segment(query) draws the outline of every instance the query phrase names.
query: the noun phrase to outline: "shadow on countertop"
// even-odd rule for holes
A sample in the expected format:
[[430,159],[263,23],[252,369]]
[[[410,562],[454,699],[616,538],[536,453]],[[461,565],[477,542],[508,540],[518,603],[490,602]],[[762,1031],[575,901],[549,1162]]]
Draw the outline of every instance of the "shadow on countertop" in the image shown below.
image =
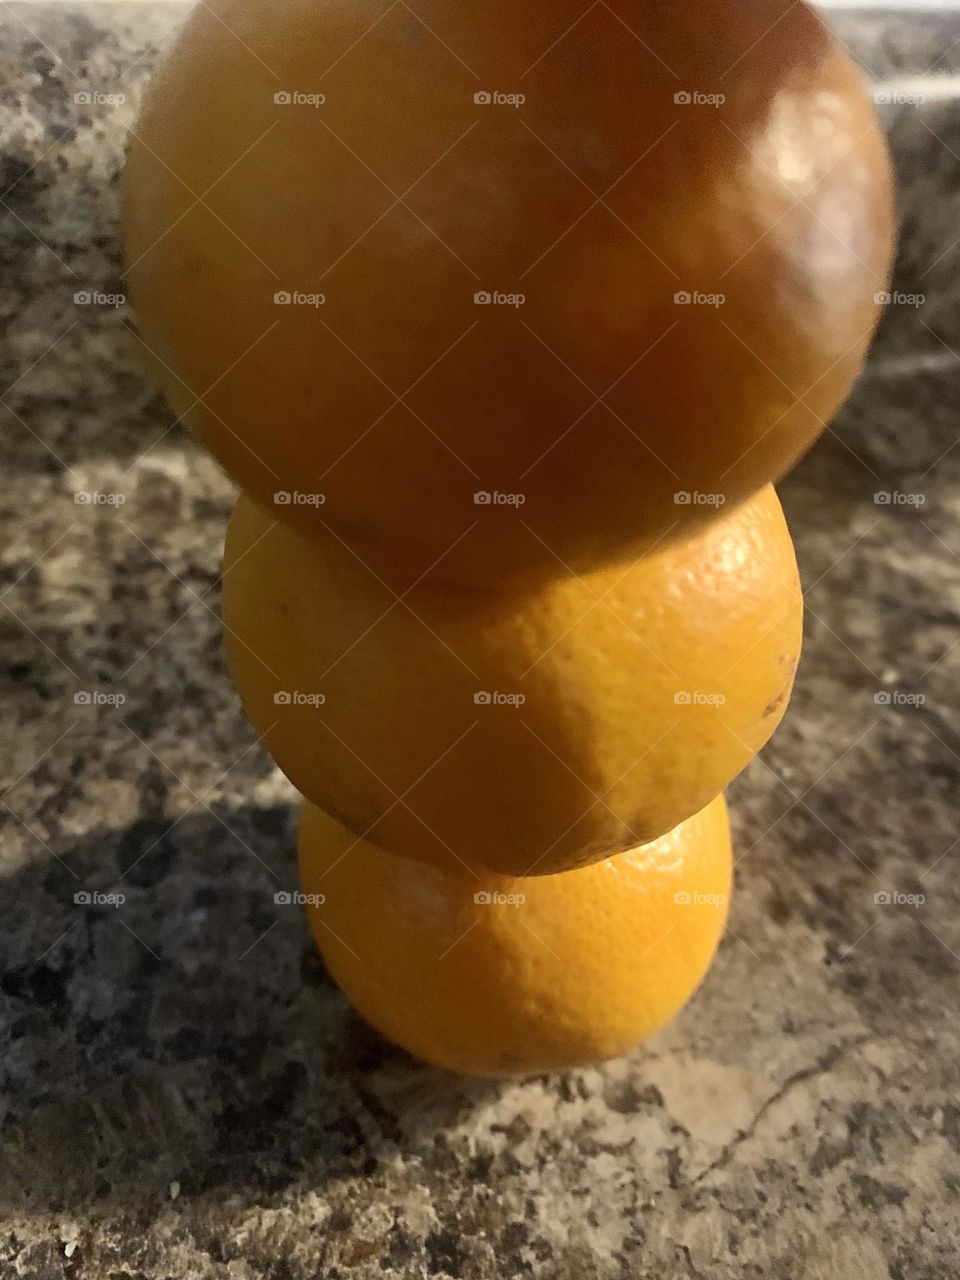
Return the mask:
[[[294,809],[282,806],[193,813],[175,823],[143,817],[122,831],[101,830],[61,845],[56,857],[0,882],[0,913],[5,921],[5,952],[23,960],[4,967],[0,991],[6,1022],[6,1063],[17,1087],[9,1093],[0,1151],[0,1205],[9,1212],[31,1208],[67,1213],[90,1203],[137,1205],[167,1200],[171,1182],[193,1197],[215,1188],[261,1196],[286,1186],[309,1168],[315,1190],[318,1170],[331,1178],[371,1175],[387,1148],[422,1143],[460,1110],[497,1096],[495,1083],[461,1080],[418,1064],[362,1023],[333,984],[311,940],[301,907],[273,902],[278,886],[296,887],[293,847]],[[386,1071],[403,1120],[378,1097],[373,1076]],[[76,904],[75,894],[124,895],[121,905]],[[251,848],[264,863],[259,875],[249,873]],[[49,932],[47,955],[29,954]]]

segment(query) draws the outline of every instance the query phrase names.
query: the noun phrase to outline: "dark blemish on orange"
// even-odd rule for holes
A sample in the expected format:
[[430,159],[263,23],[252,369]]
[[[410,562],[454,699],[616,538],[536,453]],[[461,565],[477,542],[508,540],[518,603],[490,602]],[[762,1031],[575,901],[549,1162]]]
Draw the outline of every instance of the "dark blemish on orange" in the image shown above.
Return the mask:
[[772,716],[785,700],[787,692],[787,688],[783,688],[778,694],[763,710],[763,717]]

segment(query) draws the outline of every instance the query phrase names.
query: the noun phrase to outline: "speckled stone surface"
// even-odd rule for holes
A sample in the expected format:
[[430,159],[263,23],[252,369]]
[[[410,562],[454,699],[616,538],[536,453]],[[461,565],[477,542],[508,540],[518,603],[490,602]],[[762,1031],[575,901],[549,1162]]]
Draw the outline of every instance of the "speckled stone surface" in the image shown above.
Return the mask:
[[[0,366],[0,679],[1,685],[0,926],[0,1276],[305,1280],[380,1277],[589,1280],[635,1277],[787,1277],[791,1280],[940,1280],[960,1274],[960,1104],[957,670],[960,663],[960,483],[957,273],[960,229],[960,105],[943,99],[883,108],[897,152],[904,236],[894,289],[926,300],[892,305],[857,392],[819,445],[782,487],[808,594],[807,641],[793,706],[774,743],[732,789],[738,887],[728,936],[707,982],[683,1016],[642,1051],[600,1069],[498,1085],[454,1079],[413,1062],[360,1025],[314,955],[299,909],[274,905],[274,892],[293,886],[294,797],[257,746],[227,681],[218,633],[218,563],[232,488],[180,431],[146,383],[128,314],[102,295],[120,294],[116,204],[123,143],[142,85],[180,11],[168,5],[6,5],[0,6]],[[960,66],[960,17],[903,20],[838,14],[833,21],[865,67],[896,77]],[[123,906],[75,904],[75,893],[124,893]]]

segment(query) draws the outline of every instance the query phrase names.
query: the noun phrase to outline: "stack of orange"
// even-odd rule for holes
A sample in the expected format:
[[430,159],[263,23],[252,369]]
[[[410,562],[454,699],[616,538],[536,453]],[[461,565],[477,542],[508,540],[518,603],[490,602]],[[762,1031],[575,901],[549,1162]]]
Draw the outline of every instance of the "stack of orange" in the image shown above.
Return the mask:
[[244,489],[228,530],[224,574],[225,641],[236,686],[267,749],[307,799],[299,846],[314,935],[336,979],[369,1021],[412,1052],[442,1066],[495,1075],[592,1062],[628,1049],[671,1018],[702,980],[725,925],[732,859],[723,789],[765,743],[784,714],[799,657],[802,603],[793,548],[772,483],[803,453],[847,392],[867,347],[890,263],[891,219],[888,159],[855,70],[810,8],[787,0],[687,0],[671,5],[493,0],[479,7],[302,0],[216,0],[198,7],[151,86],[129,150],[125,218],[127,268],[142,331],[173,404]]

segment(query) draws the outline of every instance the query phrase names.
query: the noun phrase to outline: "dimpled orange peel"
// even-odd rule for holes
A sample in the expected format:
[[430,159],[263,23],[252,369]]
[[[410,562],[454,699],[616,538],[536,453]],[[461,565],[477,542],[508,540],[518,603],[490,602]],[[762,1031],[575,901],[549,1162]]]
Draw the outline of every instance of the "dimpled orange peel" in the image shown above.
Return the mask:
[[801,649],[802,603],[794,551],[777,497],[771,486],[697,533],[631,565],[555,580],[528,592],[462,593],[425,585],[398,597],[333,536],[312,540],[241,496],[228,529],[223,582],[225,642],[233,680],[262,741],[297,788],[359,835],[406,856],[514,875],[555,873],[657,838],[705,806],[752,759],[784,715]]
[[888,154],[858,71],[810,6],[791,0],[684,0],[673,4],[513,0],[457,5],[389,4],[389,0],[212,0],[195,8],[148,90],[128,150],[124,219],[127,277],[140,328],[174,404],[242,487],[269,506],[278,491],[291,497],[278,514],[317,535],[328,524],[392,583],[408,585],[425,572],[444,582],[495,586],[509,578],[557,577],[629,559],[708,520],[719,508],[695,496],[721,494],[729,507],[781,475],[812,442],[852,384],[879,312],[875,294],[886,287],[893,231]]
[[433,1065],[486,1075],[520,1074],[595,1062],[629,1050],[671,1019],[702,981],[724,928],[732,857],[723,789],[766,742],[786,710],[801,646],[802,600],[792,545],[772,484],[810,445],[851,387],[869,343],[891,263],[893,224],[889,158],[858,72],[810,6],[797,0],[681,0],[673,5],[492,0],[482,5],[390,4],[388,0],[211,0],[195,7],[146,93],[125,168],[123,229],[127,277],[148,359],[176,411],[243,489],[226,536],[223,604],[226,647],[235,685],[266,748],[306,798],[298,852],[312,930],[331,972],[363,1015],[383,1033]]
[[576,1066],[622,1054],[649,1036],[676,1015],[703,980],[725,924],[731,883],[731,849],[723,796],[655,842],[561,875],[521,878],[492,875],[476,878],[456,868],[446,871],[391,854],[353,836],[312,804],[304,806],[299,845],[300,871],[312,932],[334,978],[364,1017],[387,1037],[434,1065],[480,1075],[522,1074]]

